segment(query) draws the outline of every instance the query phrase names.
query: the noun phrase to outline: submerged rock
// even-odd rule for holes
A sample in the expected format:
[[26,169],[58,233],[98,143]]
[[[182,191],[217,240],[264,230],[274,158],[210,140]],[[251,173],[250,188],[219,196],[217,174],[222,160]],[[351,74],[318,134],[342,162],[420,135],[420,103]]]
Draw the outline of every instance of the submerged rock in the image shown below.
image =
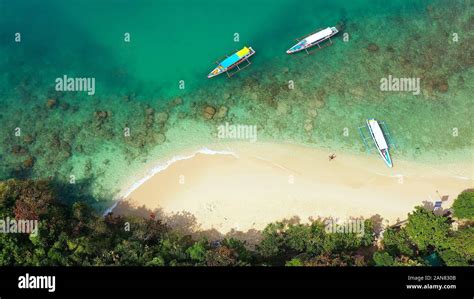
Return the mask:
[[46,105],[47,107],[51,109],[55,107],[57,103],[57,100],[53,98],[51,98],[47,100]]
[[315,118],[313,117],[317,117],[318,113],[319,112],[315,109],[309,109],[308,112],[309,116]]
[[165,142],[166,140],[166,136],[164,134],[160,133],[158,133],[156,137],[156,142],[159,144],[161,144]]
[[95,124],[95,129],[100,130],[102,130],[103,125],[107,122],[109,117],[111,116],[111,112],[105,111],[96,111],[94,112]]
[[461,86],[463,86],[465,82],[464,77],[461,75],[460,75],[457,80],[457,83]]
[[84,151],[83,146],[79,144],[80,145],[77,145],[75,149],[77,152],[82,153]]
[[202,115],[203,113],[204,118],[208,119],[212,119],[214,116],[216,112],[216,109],[212,106],[208,105],[204,107],[203,111]]
[[183,103],[183,99],[178,97],[178,98],[175,99],[170,103],[174,106],[178,106],[182,104]]
[[28,152],[27,149],[19,145],[14,145],[12,148],[11,152],[14,154],[18,155],[22,155],[27,153]]
[[98,111],[94,112],[94,117],[98,120],[105,120],[108,116],[108,115],[107,111]]
[[26,144],[30,144],[34,142],[35,138],[32,135],[28,134],[24,136],[23,140]]
[[311,108],[316,108],[320,109],[324,107],[325,105],[325,103],[323,99],[319,98],[316,98],[312,99],[309,103]]
[[147,108],[146,111],[146,115],[153,115],[154,113],[154,109],[150,107],[151,108]]
[[152,108],[147,108],[145,112],[146,112],[145,121],[145,126],[148,128],[152,127],[154,123],[154,109]]
[[342,31],[346,28],[346,24],[345,22],[341,20],[342,21],[338,21],[336,25],[336,28],[339,30],[337,31]]
[[278,101],[276,111],[277,115],[285,115],[291,113],[291,106],[286,102],[282,101]]
[[145,124],[146,128],[151,128],[153,126],[154,122],[153,117],[147,117],[145,121]]
[[168,117],[168,113],[164,112],[160,112],[156,114],[156,122],[161,124],[166,122],[167,121],[169,116]]
[[443,81],[438,82],[437,86],[437,90],[442,93],[444,93],[448,91],[449,87],[449,85],[447,81],[445,80],[441,80]]
[[69,104],[67,103],[62,103],[60,106],[63,111],[65,111],[69,109]]
[[225,118],[227,114],[228,110],[229,109],[225,106],[221,106],[217,112],[215,116],[217,118]]
[[70,154],[71,154],[72,148],[70,144],[66,141],[62,142],[61,145],[62,149],[63,149]]
[[379,47],[378,45],[374,43],[370,43],[367,48],[369,52],[375,52],[379,51]]
[[61,146],[61,142],[60,137],[58,133],[53,133],[51,139],[51,147],[54,149],[59,149]]
[[23,161],[23,167],[27,169],[32,168],[34,164],[34,157],[30,156],[28,158]]
[[313,121],[310,119],[306,119],[304,125],[304,129],[306,132],[310,132],[313,128]]
[[84,172],[87,173],[91,172],[92,170],[92,160],[90,159],[88,159],[85,164],[84,168]]

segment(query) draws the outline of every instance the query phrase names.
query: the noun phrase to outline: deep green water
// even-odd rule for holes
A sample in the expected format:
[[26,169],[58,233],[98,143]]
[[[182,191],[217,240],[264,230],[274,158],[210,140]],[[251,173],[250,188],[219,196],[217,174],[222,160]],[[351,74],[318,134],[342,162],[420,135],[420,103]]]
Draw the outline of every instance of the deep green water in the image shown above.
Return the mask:
[[[89,184],[94,195],[107,196],[117,191],[122,180],[142,167],[145,162],[186,149],[216,142],[216,126],[224,122],[258,125],[259,140],[288,141],[364,154],[364,148],[356,129],[369,117],[376,117],[388,123],[398,146],[393,152],[394,160],[401,159],[430,163],[467,161],[466,167],[472,170],[473,52],[473,8],[469,1],[326,1],[258,0],[239,6],[238,1],[198,0],[127,1],[123,0],[19,1],[0,0],[0,159],[0,179],[15,177],[54,177],[60,181],[67,181],[72,173],[79,182]],[[311,56],[284,54],[296,38],[322,27],[333,26],[342,21],[350,40],[344,43],[342,33],[335,38],[335,44]],[[217,78],[209,81],[206,77],[216,58],[249,44],[257,51],[252,66],[231,79]],[[58,92],[54,90],[54,80],[62,75],[96,78],[96,95],[88,96],[84,93]],[[421,94],[380,91],[379,80],[389,75],[421,78]],[[208,121],[201,115],[205,105],[228,108],[226,116]],[[15,32],[21,32],[22,43],[14,43]],[[123,127],[131,128],[131,137],[123,137]],[[131,33],[131,43],[124,42],[124,32]],[[57,103],[48,109],[47,99],[54,99]],[[288,80],[294,81],[295,90],[288,90]],[[179,89],[179,80],[185,80],[185,90]],[[459,42],[452,41],[452,33],[458,33]],[[239,33],[240,42],[234,42],[234,33]],[[21,128],[21,136],[15,136],[15,128]]]

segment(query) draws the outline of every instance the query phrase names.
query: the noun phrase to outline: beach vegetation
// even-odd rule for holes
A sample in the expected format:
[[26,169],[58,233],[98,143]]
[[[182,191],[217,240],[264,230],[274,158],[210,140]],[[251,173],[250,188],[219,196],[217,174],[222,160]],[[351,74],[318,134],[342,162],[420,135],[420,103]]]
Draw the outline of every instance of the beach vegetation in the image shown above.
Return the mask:
[[[474,227],[470,226],[468,227],[464,227],[452,233],[449,239],[449,244],[448,249],[453,253],[447,253],[452,257],[456,253],[458,260],[466,261],[465,266],[469,263],[473,264],[474,258]],[[445,255],[441,255],[444,261]]]
[[255,265],[278,266],[404,266],[430,265],[430,257],[436,257],[437,262],[449,266],[472,265],[474,261],[474,228],[468,225],[452,231],[448,216],[439,216],[418,206],[409,216],[405,227],[385,229],[380,247],[377,244],[373,221],[364,219],[364,230],[360,232],[335,232],[327,230],[323,218],[306,223],[290,220],[271,223],[261,233],[261,240],[254,246],[250,246],[245,242],[235,238],[225,238],[219,241],[210,241],[204,238],[195,239],[189,235],[176,231],[157,219],[134,216],[100,215],[84,201],[69,202],[63,198],[65,189],[48,180],[15,180],[0,181],[0,218],[31,217],[39,221],[38,234],[0,233],[0,265],[49,266],[104,266],[108,265],[127,266],[248,266]]
[[468,261],[461,255],[454,251],[449,249],[440,252],[440,255],[442,259],[447,266],[464,266],[468,265]]
[[448,235],[450,228],[450,226],[448,218],[436,215],[432,211],[428,211],[421,207],[416,207],[414,212],[410,213],[408,217],[408,222],[406,226],[406,231],[409,238],[417,247],[421,251],[428,251],[431,249],[442,249],[447,247]]
[[400,255],[413,256],[415,253],[415,246],[411,242],[408,236],[405,227],[397,230],[393,228],[388,228],[383,235],[383,241],[382,241],[385,251],[393,256]]
[[[474,227],[470,226],[465,226],[457,230],[452,230],[450,224],[450,219],[446,216],[438,215],[421,207],[416,207],[414,212],[409,215],[408,221],[405,227],[397,228],[389,228],[383,233],[382,245],[384,252],[395,258],[393,265],[436,265],[443,263],[448,266],[464,266],[472,264],[474,260]],[[377,254],[377,261],[374,253],[374,262],[383,263],[381,255]]]
[[474,190],[470,189],[463,192],[456,198],[453,204],[453,206],[454,216],[460,219],[470,220],[470,221],[474,220]]
[[390,266],[394,265],[394,258],[387,252],[375,252],[373,258],[376,266]]
[[290,260],[285,263],[285,266],[304,266],[304,264],[302,260],[298,258],[294,258]]
[[206,259],[206,253],[208,249],[208,242],[205,240],[200,240],[187,249],[186,251],[189,255],[191,259],[192,260],[196,261],[199,263],[204,263]]

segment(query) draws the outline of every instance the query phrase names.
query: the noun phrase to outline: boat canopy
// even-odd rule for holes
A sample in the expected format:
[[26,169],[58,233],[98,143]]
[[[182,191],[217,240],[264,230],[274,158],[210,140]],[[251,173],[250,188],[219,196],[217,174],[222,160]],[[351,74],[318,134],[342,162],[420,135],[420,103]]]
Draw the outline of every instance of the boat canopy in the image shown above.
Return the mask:
[[377,121],[373,119],[372,119],[368,122],[376,142],[380,150],[387,149],[388,147],[383,133]]
[[315,42],[326,37],[331,35],[333,32],[331,28],[329,27],[316,33],[307,37],[305,40],[310,44]]
[[229,67],[241,59],[250,52],[249,48],[245,47],[244,48],[235,53],[224,60],[220,63],[221,66],[225,68],[227,68]]
[[250,52],[249,48],[245,47],[244,48],[237,52],[236,54],[241,57],[245,56],[246,55]]

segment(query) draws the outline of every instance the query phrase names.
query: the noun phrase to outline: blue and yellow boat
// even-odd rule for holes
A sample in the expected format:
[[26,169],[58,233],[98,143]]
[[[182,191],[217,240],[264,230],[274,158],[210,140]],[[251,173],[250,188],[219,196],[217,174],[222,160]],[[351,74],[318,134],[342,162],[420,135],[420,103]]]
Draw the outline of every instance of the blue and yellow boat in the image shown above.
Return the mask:
[[[225,72],[230,78],[234,74],[238,72],[251,64],[248,58],[255,54],[255,52],[252,47],[245,47],[240,50],[230,55],[227,55],[226,58],[219,62],[215,62],[219,64],[214,70],[209,73],[207,77],[210,78],[214,77]],[[248,63],[244,67],[239,67],[240,64],[244,62],[244,61]],[[235,68],[239,70],[232,72],[228,72]]]

